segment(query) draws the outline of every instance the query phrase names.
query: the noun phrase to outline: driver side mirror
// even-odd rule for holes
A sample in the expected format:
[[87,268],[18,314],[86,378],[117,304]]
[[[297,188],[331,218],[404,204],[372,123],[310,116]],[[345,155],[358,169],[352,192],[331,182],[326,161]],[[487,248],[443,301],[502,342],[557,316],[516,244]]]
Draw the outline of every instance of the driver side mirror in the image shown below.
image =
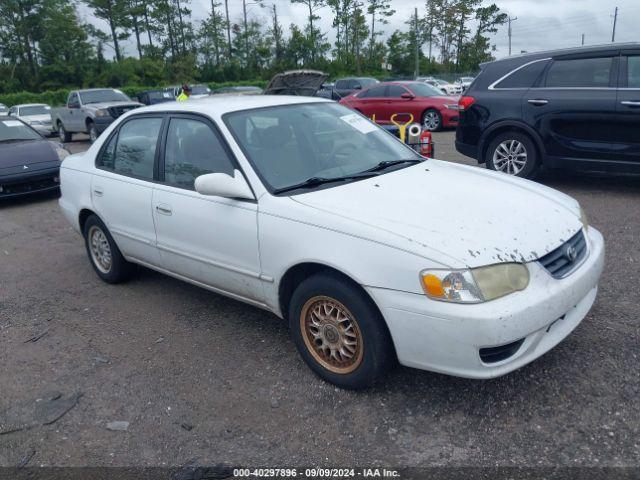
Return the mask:
[[406,92],[401,94],[401,98],[407,100],[412,100],[415,96],[412,94],[408,92]]
[[234,170],[234,177],[224,173],[212,173],[199,176],[195,179],[195,190],[202,195],[211,196],[217,196],[234,199],[254,200],[255,198],[249,186],[243,176],[238,170]]

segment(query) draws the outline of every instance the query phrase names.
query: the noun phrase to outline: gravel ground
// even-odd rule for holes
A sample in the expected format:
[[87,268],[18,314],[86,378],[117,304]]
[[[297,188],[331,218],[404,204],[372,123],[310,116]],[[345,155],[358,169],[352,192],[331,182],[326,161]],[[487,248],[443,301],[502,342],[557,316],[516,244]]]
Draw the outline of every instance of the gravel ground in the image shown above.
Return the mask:
[[[283,322],[271,314],[144,269],[131,283],[114,287],[101,282],[91,269],[81,240],[59,213],[55,196],[25,199],[0,205],[0,413],[0,426],[12,418],[18,430],[0,436],[0,466],[31,465],[78,466],[153,466],[199,464],[265,465],[510,466],[640,466],[639,347],[640,177],[555,174],[540,181],[577,198],[607,241],[607,261],[597,302],[583,323],[559,346],[525,368],[493,381],[473,381],[405,368],[395,369],[381,385],[359,394],[340,390],[317,379],[299,358]],[[438,158],[472,164],[454,151],[452,131],[435,135]],[[86,142],[75,142],[69,145],[75,152],[87,148]],[[500,206],[478,205],[479,209]]]

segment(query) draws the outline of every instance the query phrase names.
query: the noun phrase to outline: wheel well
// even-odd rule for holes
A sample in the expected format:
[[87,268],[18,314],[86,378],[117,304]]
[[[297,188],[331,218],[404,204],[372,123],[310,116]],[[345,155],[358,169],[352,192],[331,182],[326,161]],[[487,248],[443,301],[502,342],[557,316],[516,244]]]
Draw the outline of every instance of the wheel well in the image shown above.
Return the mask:
[[85,121],[85,124],[87,128],[87,130],[89,129],[91,124],[95,124],[94,123],[93,119],[89,118],[88,117]]
[[279,285],[279,305],[283,317],[287,318],[288,314],[289,306],[290,301],[295,289],[301,282],[310,277],[321,272],[330,272],[339,276],[350,282],[359,289],[371,300],[372,300],[365,290],[355,281],[347,275],[336,269],[326,265],[317,263],[308,262],[296,265],[288,269],[282,278]]
[[539,162],[543,163],[543,155],[538,140],[529,132],[524,128],[512,125],[504,125],[506,126],[499,127],[490,133],[485,140],[483,140],[479,157],[479,163],[486,163],[485,156],[490,145],[494,138],[502,133],[511,132],[519,133],[527,136],[532,140],[538,156]]
[[88,217],[94,214],[94,212],[88,209],[83,209],[80,211],[79,218],[79,224],[81,232],[84,232],[84,226]]

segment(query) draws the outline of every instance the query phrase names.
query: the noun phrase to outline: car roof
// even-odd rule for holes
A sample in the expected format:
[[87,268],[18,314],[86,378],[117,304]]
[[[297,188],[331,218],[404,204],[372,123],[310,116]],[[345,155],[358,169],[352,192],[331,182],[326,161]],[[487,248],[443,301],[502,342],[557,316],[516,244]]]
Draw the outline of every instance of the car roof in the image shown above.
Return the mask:
[[41,103],[25,103],[27,104],[22,104],[14,105],[14,107],[20,108],[24,107],[41,106],[48,106],[47,104]]
[[223,96],[219,95],[198,99],[191,99],[181,102],[170,102],[136,109],[131,112],[137,113],[159,111],[186,112],[200,113],[210,116],[219,117],[227,113],[266,107],[290,105],[310,103],[334,103],[330,100],[317,97],[274,95],[232,96]]

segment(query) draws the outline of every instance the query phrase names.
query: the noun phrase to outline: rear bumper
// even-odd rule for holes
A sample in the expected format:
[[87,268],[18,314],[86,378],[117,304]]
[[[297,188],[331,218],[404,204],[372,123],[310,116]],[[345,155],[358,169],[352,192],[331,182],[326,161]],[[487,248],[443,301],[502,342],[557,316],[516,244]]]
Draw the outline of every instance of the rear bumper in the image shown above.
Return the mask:
[[456,140],[455,143],[455,147],[458,152],[466,156],[476,159],[478,158],[478,147],[475,145],[466,144]]
[[[521,367],[541,356],[563,340],[584,318],[595,301],[598,281],[604,265],[604,243],[602,235],[591,227],[588,232],[589,256],[579,268],[563,280],[553,279],[537,261],[527,264],[531,277],[529,286],[524,290],[490,302],[471,305],[454,304],[430,300],[426,296],[384,289],[366,288],[379,307],[388,325],[400,363],[407,366],[468,378],[485,379],[503,375]],[[521,341],[520,345],[505,358],[488,364],[480,358],[480,349],[491,349]]]

